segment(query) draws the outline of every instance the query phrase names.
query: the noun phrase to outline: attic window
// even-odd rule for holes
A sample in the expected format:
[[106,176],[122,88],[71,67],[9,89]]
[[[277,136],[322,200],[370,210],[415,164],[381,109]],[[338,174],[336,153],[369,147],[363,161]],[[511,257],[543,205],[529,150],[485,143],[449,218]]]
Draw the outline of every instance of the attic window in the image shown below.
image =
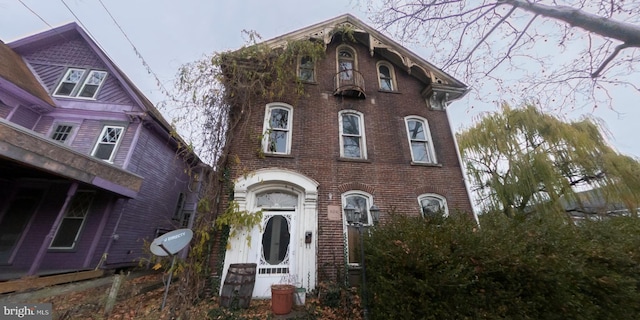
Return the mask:
[[54,96],[69,97],[76,97],[94,99],[97,95],[98,90],[106,78],[107,72],[104,71],[92,70],[88,72],[86,69],[73,68],[69,68],[62,79],[55,91]]
[[385,91],[395,91],[396,89],[394,73],[393,67],[389,63],[385,62],[378,62],[378,72],[379,84],[380,90]]

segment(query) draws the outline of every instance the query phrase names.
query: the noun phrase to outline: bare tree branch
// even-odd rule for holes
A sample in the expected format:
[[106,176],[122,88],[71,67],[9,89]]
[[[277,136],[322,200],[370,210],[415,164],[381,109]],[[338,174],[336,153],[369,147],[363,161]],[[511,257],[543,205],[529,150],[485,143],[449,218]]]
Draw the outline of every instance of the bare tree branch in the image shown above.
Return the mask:
[[614,103],[609,92],[629,90],[636,94],[640,85],[635,78],[640,65],[640,1],[590,0],[486,0],[466,1],[444,0],[369,0],[371,4],[381,2],[378,12],[374,7],[372,20],[404,41],[423,45],[427,50],[428,59],[470,85],[479,100],[492,103],[517,98],[547,103],[546,107],[553,109],[592,107],[605,105],[614,110]]
[[625,44],[621,44],[620,46],[619,44],[607,59],[603,61],[599,68],[594,72],[591,75],[592,78],[598,78],[605,67],[618,55],[621,50],[629,47],[629,46]]
[[524,0],[499,0],[498,3],[506,4],[515,7],[523,9],[536,14],[566,22],[568,25],[579,27],[590,32],[606,37],[619,40],[625,43],[630,47],[640,47],[640,27],[632,24],[603,17],[593,14],[568,6],[548,6],[535,2]]
[[493,26],[484,36],[481,40],[477,42],[476,46],[468,53],[466,57],[461,60],[463,61],[468,60],[470,57],[479,46],[484,43],[487,39],[502,23],[508,19],[511,14],[515,11],[516,7],[513,7],[510,11]]

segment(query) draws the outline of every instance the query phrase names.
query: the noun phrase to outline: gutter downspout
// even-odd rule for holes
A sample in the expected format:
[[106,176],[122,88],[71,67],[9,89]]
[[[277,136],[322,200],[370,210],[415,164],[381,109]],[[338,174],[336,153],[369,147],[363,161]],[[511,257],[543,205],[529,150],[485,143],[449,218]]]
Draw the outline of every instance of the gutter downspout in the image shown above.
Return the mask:
[[[464,166],[462,160],[459,147],[457,141],[454,129],[452,125],[451,120],[449,116],[447,108],[445,110],[447,113],[447,118],[453,139],[457,157],[461,170],[463,176],[463,180],[468,198],[470,202],[473,215],[477,225],[479,226],[479,219],[476,211],[474,207],[472,202],[471,193],[467,180],[467,174]],[[446,102],[447,106],[453,101],[459,100],[467,94],[471,89],[467,89],[464,93],[457,98],[453,100]]]

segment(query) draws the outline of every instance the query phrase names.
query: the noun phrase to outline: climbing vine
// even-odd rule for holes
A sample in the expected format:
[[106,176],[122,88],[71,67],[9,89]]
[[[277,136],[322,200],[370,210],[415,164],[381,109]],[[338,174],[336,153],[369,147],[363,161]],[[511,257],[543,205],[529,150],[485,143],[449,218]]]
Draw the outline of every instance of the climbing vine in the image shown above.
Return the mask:
[[[237,50],[210,54],[199,60],[186,64],[179,68],[175,85],[176,91],[171,100],[172,109],[167,111],[174,119],[172,125],[183,136],[191,137],[193,142],[184,144],[183,152],[197,151],[200,159],[212,165],[212,169],[202,181],[201,195],[203,199],[198,207],[197,218],[193,226],[194,238],[191,243],[190,253],[185,262],[186,266],[180,280],[179,299],[192,303],[217,290],[221,279],[210,276],[214,274],[220,275],[222,264],[219,258],[224,256],[225,243],[239,231],[245,229],[249,230],[263,219],[261,212],[250,212],[239,209],[237,202],[233,201],[233,181],[240,175],[250,174],[248,169],[242,167],[238,155],[231,155],[229,142],[238,134],[255,134],[247,129],[247,121],[254,110],[263,110],[265,101],[286,100],[292,103],[305,95],[303,82],[298,79],[296,68],[301,57],[309,57],[315,61],[324,57],[325,47],[323,42],[308,40],[281,42],[276,46],[269,42],[257,43],[261,38],[254,32],[245,32],[248,44]],[[265,133],[260,132],[260,141]]]
[[[247,246],[251,246],[251,234],[249,233],[251,229],[262,221],[262,210],[255,212],[250,212],[246,210],[240,210],[237,201],[231,201],[224,212],[215,219],[215,224],[219,230],[221,230],[226,227],[230,228],[228,237],[231,238],[237,236],[238,232],[245,231],[247,232],[246,237]],[[230,242],[227,240],[226,250],[231,248]]]

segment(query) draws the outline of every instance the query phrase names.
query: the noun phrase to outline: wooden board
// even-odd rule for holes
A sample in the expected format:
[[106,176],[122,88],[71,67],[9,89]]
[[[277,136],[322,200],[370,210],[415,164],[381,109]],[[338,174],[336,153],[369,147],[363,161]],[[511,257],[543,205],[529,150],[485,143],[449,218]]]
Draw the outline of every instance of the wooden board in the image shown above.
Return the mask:
[[11,292],[22,291],[50,286],[60,284],[90,279],[100,277],[104,274],[104,270],[92,270],[90,271],[83,271],[49,276],[28,278],[3,282],[0,282],[0,294]]

